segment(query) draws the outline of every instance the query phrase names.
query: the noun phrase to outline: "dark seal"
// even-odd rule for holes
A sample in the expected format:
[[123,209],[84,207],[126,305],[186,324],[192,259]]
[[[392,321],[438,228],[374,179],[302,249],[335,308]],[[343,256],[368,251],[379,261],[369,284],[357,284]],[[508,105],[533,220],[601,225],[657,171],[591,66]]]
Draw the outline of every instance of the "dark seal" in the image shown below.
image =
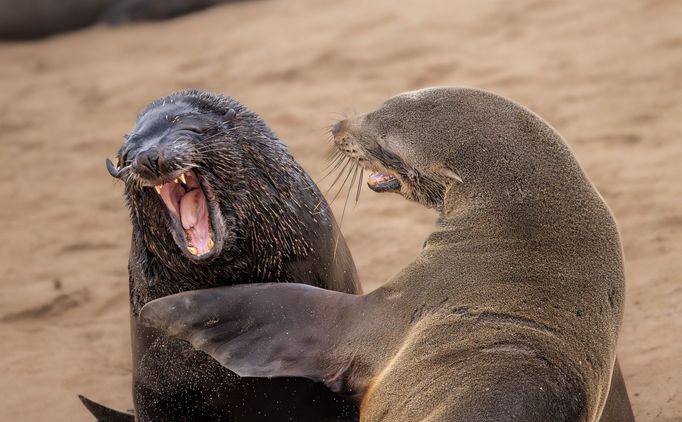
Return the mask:
[[375,192],[394,192],[440,212],[437,226],[417,258],[380,289],[361,297],[296,284],[240,286],[183,293],[148,303],[140,319],[192,344],[242,376],[302,376],[325,382],[332,390],[351,394],[361,401],[361,420],[366,421],[621,421],[634,420],[616,358],[616,343],[622,318],[625,286],[620,238],[612,214],[575,159],[562,137],[538,116],[516,103],[486,91],[464,88],[434,88],[398,95],[376,110],[341,122],[332,129],[338,149],[371,172],[368,183]]
[[[133,227],[129,269],[133,355],[133,386],[135,414],[141,421],[341,421],[357,419],[356,403],[335,395],[322,384],[303,379],[249,379],[236,376],[204,353],[196,351],[185,342],[167,337],[159,331],[139,324],[138,318],[141,307],[151,300],[187,290],[229,285],[236,281],[254,283],[295,281],[347,293],[360,291],[353,260],[324,198],[310,178],[288,152],[286,147],[257,115],[232,98],[200,91],[182,91],[155,101],[142,112],[119,152],[117,166],[107,160],[108,172],[125,183],[125,195]],[[206,326],[222,322],[218,318]]]
[[35,39],[67,31],[71,31],[99,23],[120,24],[135,21],[143,21],[168,19],[234,0],[62,0],[58,1],[50,0],[0,0],[0,39],[18,40],[23,39]]

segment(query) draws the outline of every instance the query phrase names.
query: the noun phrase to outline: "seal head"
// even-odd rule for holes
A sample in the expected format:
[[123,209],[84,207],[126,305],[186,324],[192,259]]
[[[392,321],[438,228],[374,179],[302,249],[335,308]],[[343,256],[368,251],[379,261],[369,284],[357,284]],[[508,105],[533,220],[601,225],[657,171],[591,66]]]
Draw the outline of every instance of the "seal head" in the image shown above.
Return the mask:
[[[157,226],[159,220],[166,227],[181,252],[188,258],[194,261],[206,260],[220,253],[224,245],[233,241],[214,189],[219,184],[229,182],[222,174],[212,170],[215,163],[209,154],[215,154],[216,147],[228,150],[226,156],[237,160],[240,150],[233,142],[210,143],[211,138],[230,131],[236,112],[232,107],[226,112],[220,109],[206,110],[207,103],[201,103],[201,95],[171,97],[164,101],[153,103],[142,112],[118,154],[118,164],[115,169],[108,159],[107,168],[112,175],[125,181],[128,203],[148,225]],[[230,161],[221,163],[229,169]]]

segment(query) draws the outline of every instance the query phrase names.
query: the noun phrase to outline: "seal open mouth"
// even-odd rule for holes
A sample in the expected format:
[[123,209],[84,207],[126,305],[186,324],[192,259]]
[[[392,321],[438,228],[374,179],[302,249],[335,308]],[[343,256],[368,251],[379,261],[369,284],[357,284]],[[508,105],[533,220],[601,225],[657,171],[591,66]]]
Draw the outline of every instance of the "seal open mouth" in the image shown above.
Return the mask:
[[[214,247],[213,233],[210,221],[208,200],[198,177],[193,171],[189,170],[171,181],[153,186],[170,212],[171,218],[175,219],[182,228],[182,238],[184,237],[186,250],[194,256],[200,257],[209,253]],[[179,225],[175,225],[177,230]]]
[[369,188],[376,192],[400,192],[401,184],[398,178],[388,173],[380,172],[374,172],[369,175],[367,183]]

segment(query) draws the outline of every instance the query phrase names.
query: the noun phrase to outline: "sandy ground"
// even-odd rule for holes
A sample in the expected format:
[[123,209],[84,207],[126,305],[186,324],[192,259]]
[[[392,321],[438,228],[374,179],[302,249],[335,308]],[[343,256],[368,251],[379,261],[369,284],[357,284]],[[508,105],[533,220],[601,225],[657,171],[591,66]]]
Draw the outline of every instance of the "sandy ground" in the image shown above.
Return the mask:
[[[303,0],[286,0],[227,5],[172,21],[119,28],[98,27],[34,43],[0,45],[0,218],[3,223],[0,272],[0,421],[90,421],[75,395],[80,392],[123,409],[131,404],[126,262],[130,231],[119,185],[114,184],[104,168],[104,158],[114,154],[139,109],[153,99],[180,88],[195,87],[231,94],[262,115],[287,143],[301,164],[319,180],[324,164],[326,129],[340,114],[373,109],[391,94],[431,85],[471,85],[493,90],[526,104],[548,120],[564,135],[617,217],[623,235],[628,283],[627,305],[619,352],[636,415],[640,421],[682,421],[682,182],[682,3],[676,0],[543,2],[529,0],[400,2],[378,0],[370,2]],[[386,280],[415,255],[433,223],[435,214],[392,195],[376,195],[365,188],[358,206],[347,215],[343,227],[367,291]]]

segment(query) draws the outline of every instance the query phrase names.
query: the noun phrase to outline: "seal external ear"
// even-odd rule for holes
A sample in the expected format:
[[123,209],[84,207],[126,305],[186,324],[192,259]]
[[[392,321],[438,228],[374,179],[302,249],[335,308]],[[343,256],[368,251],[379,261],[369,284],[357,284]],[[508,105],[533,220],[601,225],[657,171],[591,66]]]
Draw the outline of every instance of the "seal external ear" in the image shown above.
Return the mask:
[[293,376],[309,378],[315,381],[326,381],[331,390],[343,388],[328,384],[336,372],[328,357],[337,350],[340,330],[344,329],[344,318],[353,314],[349,308],[362,297],[294,283],[265,283],[224,287],[179,293],[151,301],[142,308],[140,318],[142,324],[158,328],[170,336],[188,341],[197,349],[210,355],[224,366],[242,377],[272,377]]
[[226,122],[229,122],[233,120],[236,115],[236,111],[232,108],[229,108],[224,114],[224,118]]
[[441,166],[438,170],[440,174],[450,179],[452,179],[460,183],[463,183],[463,180],[456,172],[449,168],[445,166]]

